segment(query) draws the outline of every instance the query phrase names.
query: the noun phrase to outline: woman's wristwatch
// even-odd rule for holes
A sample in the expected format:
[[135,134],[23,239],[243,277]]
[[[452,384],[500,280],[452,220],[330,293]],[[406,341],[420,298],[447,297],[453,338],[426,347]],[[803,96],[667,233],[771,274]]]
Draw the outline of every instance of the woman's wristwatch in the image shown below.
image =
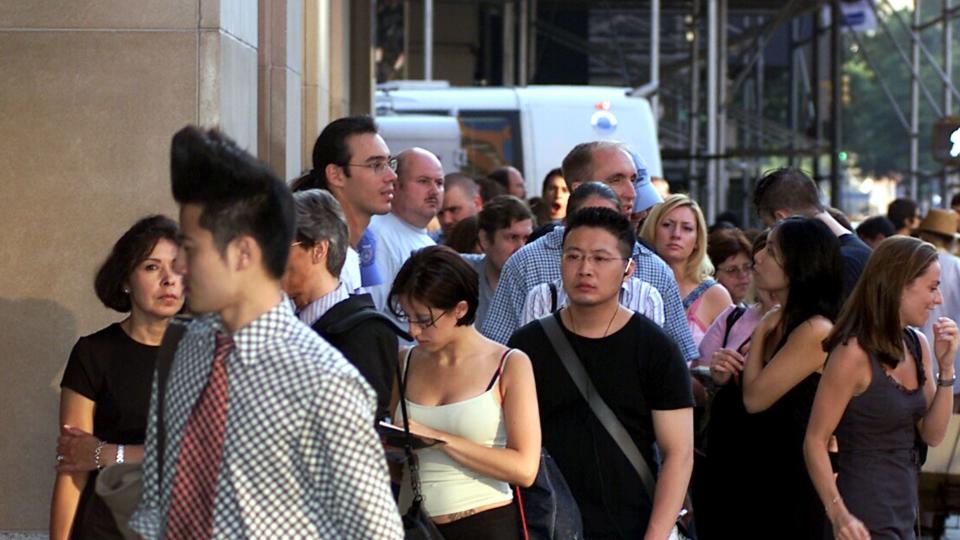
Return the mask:
[[119,443],[117,446],[115,463],[120,464],[124,463],[125,459],[125,445]]
[[956,375],[948,379],[942,379],[938,374],[937,381],[937,386],[942,387],[952,387],[957,380]]

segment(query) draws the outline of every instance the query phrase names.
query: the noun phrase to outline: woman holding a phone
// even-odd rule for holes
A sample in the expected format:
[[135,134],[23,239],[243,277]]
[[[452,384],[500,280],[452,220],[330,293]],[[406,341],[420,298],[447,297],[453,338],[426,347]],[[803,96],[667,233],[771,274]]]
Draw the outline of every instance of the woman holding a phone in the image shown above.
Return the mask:
[[[477,272],[454,251],[444,246],[432,246],[416,251],[398,272],[388,298],[390,309],[407,324],[417,345],[401,352],[400,363],[403,381],[395,387],[404,388],[405,394],[396,398],[405,400],[411,434],[435,445],[417,450],[423,506],[446,539],[498,539],[521,538],[522,530],[518,509],[513,500],[511,485],[529,486],[535,480],[539,464],[541,440],[534,376],[529,358],[522,351],[509,349],[482,336],[473,326],[478,303]],[[408,471],[404,471],[399,507],[404,510],[412,500]],[[394,422],[400,426],[403,422],[401,408],[393,404]]]

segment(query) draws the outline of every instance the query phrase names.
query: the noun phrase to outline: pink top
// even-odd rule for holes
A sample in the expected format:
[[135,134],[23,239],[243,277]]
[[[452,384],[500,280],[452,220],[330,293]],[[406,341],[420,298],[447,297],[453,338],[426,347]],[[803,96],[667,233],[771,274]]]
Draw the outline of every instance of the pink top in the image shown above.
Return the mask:
[[694,343],[699,345],[704,337],[707,328],[705,324],[697,317],[696,313],[703,298],[701,295],[687,310],[687,321]]
[[[700,365],[709,365],[714,352],[722,348],[723,341],[726,330],[726,322],[730,312],[736,307],[732,305],[724,309],[716,318],[713,323],[707,330],[699,344],[700,360]],[[750,338],[756,326],[761,320],[763,315],[760,310],[760,303],[749,307],[746,311],[734,324],[729,334],[726,348],[737,350]]]

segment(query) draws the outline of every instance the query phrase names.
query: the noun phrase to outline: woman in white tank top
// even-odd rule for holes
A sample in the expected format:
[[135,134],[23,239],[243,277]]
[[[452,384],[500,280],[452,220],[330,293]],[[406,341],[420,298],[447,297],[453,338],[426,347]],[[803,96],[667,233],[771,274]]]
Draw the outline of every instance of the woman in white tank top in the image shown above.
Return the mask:
[[[472,326],[478,304],[477,273],[456,253],[447,247],[433,246],[415,252],[398,273],[389,296],[389,308],[408,324],[416,345],[400,354],[411,433],[442,443],[417,451],[423,507],[447,539],[506,539],[522,537],[519,514],[513,500],[512,485],[529,486],[535,479],[539,463],[541,438],[534,377],[529,358],[520,350],[509,350],[483,336]],[[407,471],[401,484],[400,509],[405,510],[411,500]],[[392,406],[395,424],[402,425],[402,416],[396,390]]]

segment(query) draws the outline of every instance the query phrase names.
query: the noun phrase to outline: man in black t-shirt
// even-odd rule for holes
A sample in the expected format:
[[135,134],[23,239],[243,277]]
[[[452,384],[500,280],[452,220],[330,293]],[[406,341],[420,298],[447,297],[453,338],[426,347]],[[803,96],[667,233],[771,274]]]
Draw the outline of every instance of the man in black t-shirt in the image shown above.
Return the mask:
[[[569,298],[569,306],[549,316],[556,318],[598,393],[623,424],[654,474],[659,477],[652,502],[639,475],[592,411],[558,357],[539,320],[518,329],[508,344],[529,354],[536,379],[544,447],[551,453],[570,487],[582,513],[586,538],[642,538],[645,534],[667,539],[682,505],[693,466],[692,399],[689,372],[678,346],[652,321],[619,305],[618,294],[623,280],[633,274],[631,252],[635,239],[628,219],[610,208],[586,208],[569,217],[562,244],[561,270],[564,290]],[[653,444],[657,444],[663,461],[658,467]]]
[[827,212],[820,200],[818,187],[812,179],[797,168],[781,168],[769,173],[758,181],[754,190],[753,200],[758,216],[766,227],[770,227],[780,220],[793,216],[800,216],[819,219],[829,226],[840,241],[842,265],[842,301],[846,300],[860,276],[871,253],[870,248],[851,231],[843,226]]

